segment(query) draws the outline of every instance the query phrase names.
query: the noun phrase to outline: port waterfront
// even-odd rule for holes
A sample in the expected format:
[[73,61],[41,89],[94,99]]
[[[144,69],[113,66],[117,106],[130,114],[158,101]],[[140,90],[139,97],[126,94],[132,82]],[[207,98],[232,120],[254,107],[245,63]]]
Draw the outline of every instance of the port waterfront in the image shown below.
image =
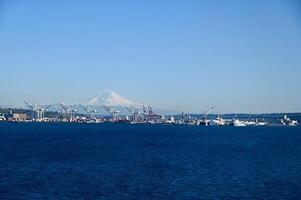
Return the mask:
[[0,115],[0,121],[19,122],[37,122],[56,123],[60,122],[69,123],[117,123],[140,124],[169,124],[180,125],[203,126],[233,126],[237,127],[248,126],[297,126],[299,121],[290,119],[285,113],[282,118],[274,119],[260,119],[256,118],[242,119],[237,118],[239,117],[224,118],[218,114],[215,118],[202,115],[191,115],[182,113],[181,115],[175,115],[175,117],[171,116],[172,115],[167,116],[147,113],[148,114],[137,115],[133,114],[132,116],[125,115],[115,116],[86,116],[82,114],[78,115],[67,116],[45,117],[41,115],[37,117],[29,117],[23,113],[14,113],[11,111],[8,113]]

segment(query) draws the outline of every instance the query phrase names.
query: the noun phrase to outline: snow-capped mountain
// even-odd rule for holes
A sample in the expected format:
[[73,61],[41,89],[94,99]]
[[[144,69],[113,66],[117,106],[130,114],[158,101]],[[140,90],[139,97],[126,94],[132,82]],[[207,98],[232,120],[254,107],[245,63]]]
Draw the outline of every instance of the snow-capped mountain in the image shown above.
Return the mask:
[[[131,101],[117,93],[113,91],[107,90],[94,97],[90,99],[86,99],[71,104],[59,103],[55,103],[44,105],[41,104],[32,106],[37,107],[47,107],[47,111],[54,111],[54,112],[67,110],[73,109],[80,113],[86,113],[87,109],[91,110],[95,110],[99,114],[108,114],[106,110],[103,106],[108,106],[120,112],[120,114],[128,115],[131,114],[128,109],[138,109],[142,113],[144,104],[147,109],[148,105],[146,104],[139,103]],[[155,113],[163,115],[168,114],[178,114],[179,112],[171,110],[163,109],[154,107],[152,108]],[[28,105],[22,104],[18,107],[14,106],[8,106],[11,108],[16,108],[29,109]]]
[[[80,104],[85,106],[91,109],[95,110],[99,113],[103,114],[107,114],[107,113],[103,107],[104,106],[109,106],[115,109],[116,110],[120,111],[120,114],[129,114],[129,112],[126,108],[134,108],[140,110],[142,113],[143,107],[143,105],[148,106],[144,104],[131,101],[117,93],[113,91],[108,90],[90,99],[86,99],[74,104],[73,107],[75,107],[80,110],[81,108],[77,106],[75,106]],[[175,111],[157,108],[153,108],[153,111],[158,114],[169,114],[180,113]]]
[[132,107],[139,108],[143,106],[143,104],[133,102],[129,100],[124,97],[113,91],[110,91],[108,90],[91,99],[87,99],[82,101],[80,101],[80,104],[88,106],[103,106],[101,105],[110,106],[115,106]]

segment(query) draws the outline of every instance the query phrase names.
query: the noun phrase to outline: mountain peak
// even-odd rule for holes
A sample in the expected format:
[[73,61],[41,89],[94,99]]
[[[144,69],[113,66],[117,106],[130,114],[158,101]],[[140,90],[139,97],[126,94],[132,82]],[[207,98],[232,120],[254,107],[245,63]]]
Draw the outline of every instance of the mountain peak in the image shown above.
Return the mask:
[[106,96],[122,96],[120,95],[116,92],[111,90],[106,90],[100,93],[99,94],[97,97]]
[[136,106],[139,104],[130,101],[116,92],[109,90],[107,90],[101,93],[97,96],[89,100],[85,100],[81,102],[81,103],[85,105],[96,106],[106,105],[107,106]]

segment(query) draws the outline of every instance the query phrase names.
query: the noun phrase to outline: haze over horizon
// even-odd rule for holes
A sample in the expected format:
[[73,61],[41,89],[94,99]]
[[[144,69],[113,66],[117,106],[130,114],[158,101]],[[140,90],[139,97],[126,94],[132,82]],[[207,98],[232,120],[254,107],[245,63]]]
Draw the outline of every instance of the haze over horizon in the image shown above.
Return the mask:
[[301,112],[301,94],[299,90],[301,70],[301,21],[301,4],[294,0],[240,1],[235,0],[227,1],[134,1],[127,2],[123,1],[68,1],[0,0],[0,70],[1,74],[0,105],[20,105],[25,100],[36,104],[60,102],[72,103],[82,99],[91,98],[106,90],[113,90],[132,101],[148,104],[157,107],[189,112],[201,112],[214,105],[215,112],[226,113],[240,112],[245,113]]

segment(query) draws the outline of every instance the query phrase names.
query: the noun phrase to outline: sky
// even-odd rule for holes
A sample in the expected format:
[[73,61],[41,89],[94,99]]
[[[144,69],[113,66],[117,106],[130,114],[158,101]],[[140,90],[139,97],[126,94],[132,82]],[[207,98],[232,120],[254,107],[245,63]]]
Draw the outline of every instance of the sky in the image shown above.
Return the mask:
[[34,103],[53,103],[58,102],[71,103],[86,98],[90,98],[105,90],[112,90],[134,101],[165,108],[188,112],[200,112],[214,106],[216,113],[231,113],[235,112],[256,113],[279,112],[301,112],[300,76],[301,72],[301,4],[296,0],[212,0],[208,1],[190,0],[185,1],[175,0],[126,1],[122,0],[95,1],[55,0],[50,1],[28,0],[0,0],[0,105],[19,105],[25,100]]

